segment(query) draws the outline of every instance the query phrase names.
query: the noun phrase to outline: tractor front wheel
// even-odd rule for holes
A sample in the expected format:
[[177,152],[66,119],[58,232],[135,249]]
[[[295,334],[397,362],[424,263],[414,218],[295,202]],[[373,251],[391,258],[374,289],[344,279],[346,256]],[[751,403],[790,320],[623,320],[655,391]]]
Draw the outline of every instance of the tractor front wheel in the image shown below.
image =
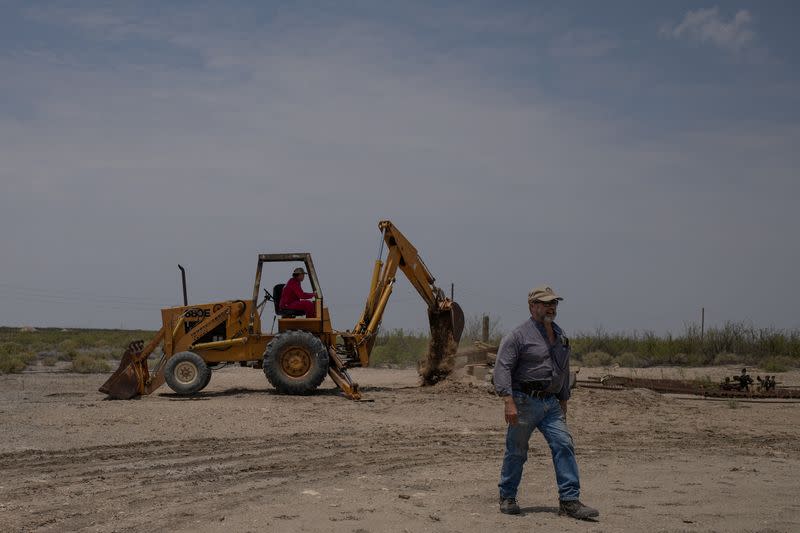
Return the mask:
[[179,352],[169,359],[165,366],[164,372],[165,380],[170,388],[178,394],[187,395],[195,394],[204,388],[209,383],[211,371],[200,356],[192,352]]
[[326,347],[320,339],[309,332],[293,330],[278,334],[273,339],[267,346],[265,351],[263,368],[268,381],[281,393],[297,395],[309,394],[318,388],[328,373],[329,357]]

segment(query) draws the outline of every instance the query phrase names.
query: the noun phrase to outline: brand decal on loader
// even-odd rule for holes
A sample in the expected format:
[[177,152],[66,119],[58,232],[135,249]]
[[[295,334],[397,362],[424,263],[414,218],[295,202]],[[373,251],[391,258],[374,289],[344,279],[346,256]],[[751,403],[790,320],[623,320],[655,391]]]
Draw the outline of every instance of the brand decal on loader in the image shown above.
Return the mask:
[[187,333],[193,329],[201,321],[211,316],[210,309],[197,307],[188,309],[183,313],[184,321],[184,332]]
[[197,320],[207,318],[211,316],[211,312],[209,309],[197,308],[192,308],[185,311],[183,315],[185,319],[193,319]]

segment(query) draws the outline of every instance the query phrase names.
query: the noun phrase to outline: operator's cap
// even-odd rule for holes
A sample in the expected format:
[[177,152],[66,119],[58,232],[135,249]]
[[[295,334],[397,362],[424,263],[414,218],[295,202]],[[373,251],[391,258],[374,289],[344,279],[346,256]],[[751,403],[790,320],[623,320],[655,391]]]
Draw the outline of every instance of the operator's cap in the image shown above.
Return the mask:
[[294,269],[292,274],[293,276],[299,274],[307,274],[307,273],[302,267],[298,267]]
[[534,288],[528,295],[528,303],[530,304],[536,301],[547,302],[564,300],[563,298],[557,295],[550,286],[544,285]]

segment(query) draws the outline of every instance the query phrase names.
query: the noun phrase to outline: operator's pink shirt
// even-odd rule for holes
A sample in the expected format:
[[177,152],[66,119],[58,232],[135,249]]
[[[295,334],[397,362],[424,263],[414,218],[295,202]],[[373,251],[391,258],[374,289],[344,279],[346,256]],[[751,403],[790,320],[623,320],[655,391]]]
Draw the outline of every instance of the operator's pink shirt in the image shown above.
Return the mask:
[[314,297],[314,293],[307,293],[303,291],[300,283],[297,279],[293,277],[286,284],[282,292],[279,304],[279,308],[292,308],[292,304],[303,299],[310,299]]

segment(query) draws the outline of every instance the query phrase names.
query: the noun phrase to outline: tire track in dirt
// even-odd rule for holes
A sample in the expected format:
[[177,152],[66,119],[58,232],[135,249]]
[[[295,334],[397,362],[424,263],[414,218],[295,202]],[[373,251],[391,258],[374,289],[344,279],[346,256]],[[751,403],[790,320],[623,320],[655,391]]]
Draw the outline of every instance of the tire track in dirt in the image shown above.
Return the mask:
[[[395,475],[400,472],[499,457],[504,436],[500,430],[466,433],[427,428],[404,431],[392,426],[367,431],[297,433],[263,437],[209,438],[137,442],[120,445],[84,447],[57,451],[28,451],[0,454],[0,469],[3,473],[0,501],[15,519],[0,519],[0,529],[20,531],[93,529],[99,531],[123,531],[176,528],[203,517],[211,519],[243,503],[269,499],[269,495],[298,486],[341,482],[351,484],[360,476]],[[754,437],[715,433],[675,434],[666,427],[656,445],[648,435],[648,453],[695,449],[737,449],[752,445]],[[578,438],[579,455],[583,442],[596,453],[622,455],[641,450],[643,435],[595,431]],[[761,445],[795,451],[798,445],[787,437],[761,440]]]
[[601,430],[594,430],[588,433],[577,433],[576,443],[579,455],[581,447],[590,448],[595,451],[612,453],[625,452],[636,452],[644,447],[651,452],[699,451],[730,452],[740,455],[760,456],[772,450],[800,453],[800,442],[790,434],[761,435],[739,434],[715,430],[689,431],[679,427],[666,427],[640,432]]
[[[96,530],[127,531],[146,527],[170,529],[199,516],[213,516],[248,501],[256,501],[288,484],[331,482],[337,478],[353,478],[358,475],[380,474],[463,461],[488,449],[496,450],[503,437],[499,434],[468,434],[436,431],[427,433],[417,431],[411,435],[393,431],[354,434],[351,430],[346,436],[336,433],[297,434],[266,438],[199,439],[135,443],[74,449],[55,452],[21,452],[0,455],[0,468],[5,473],[0,498],[16,518],[14,522],[0,525],[11,530],[30,531],[45,529],[70,530],[90,527]],[[149,510],[141,515],[130,515],[130,509]],[[435,453],[440,446],[447,446],[448,454]],[[160,508],[158,504],[167,500],[171,505]],[[76,513],[78,507],[87,507],[86,512]]]

